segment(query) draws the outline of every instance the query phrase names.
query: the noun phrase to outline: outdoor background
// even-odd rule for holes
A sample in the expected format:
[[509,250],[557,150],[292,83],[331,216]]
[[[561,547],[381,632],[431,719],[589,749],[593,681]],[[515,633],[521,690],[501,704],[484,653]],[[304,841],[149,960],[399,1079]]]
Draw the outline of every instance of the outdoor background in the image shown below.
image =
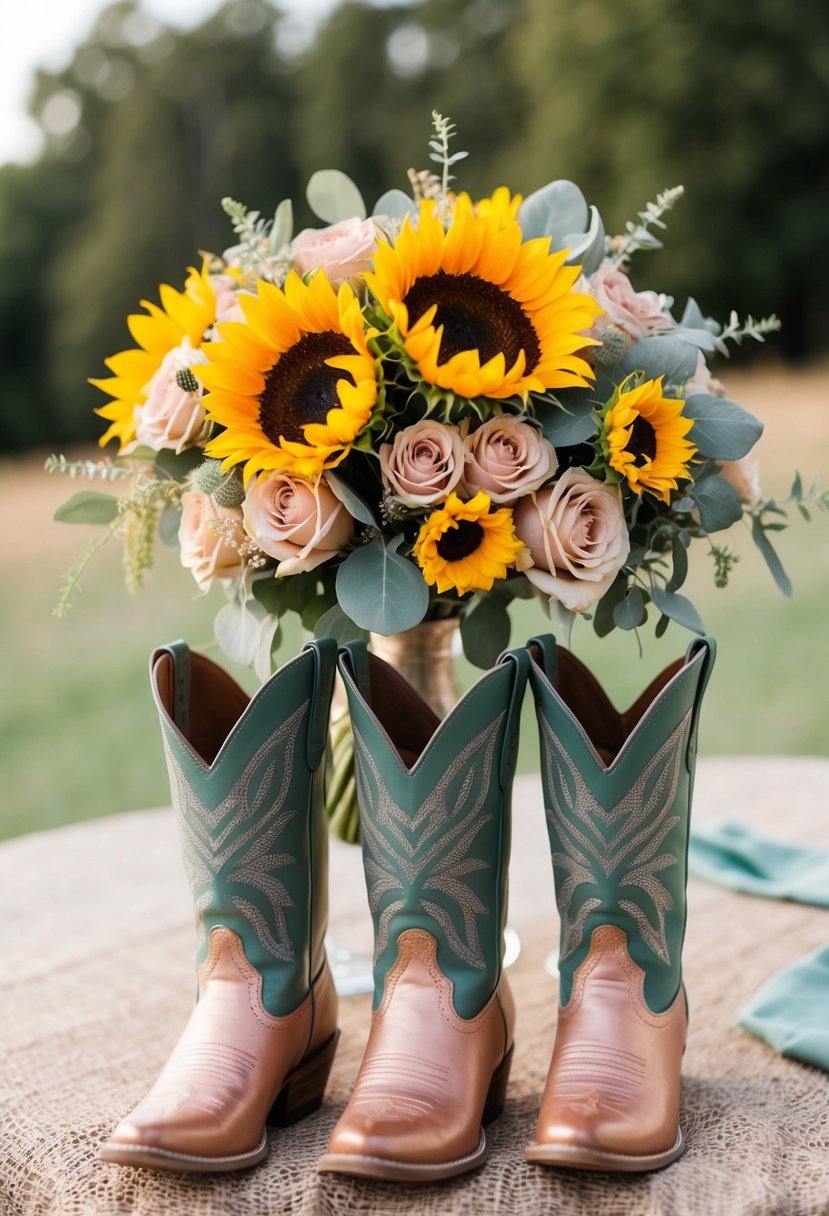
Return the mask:
[[[665,252],[635,256],[633,285],[673,292],[680,311],[690,293],[709,315],[778,313],[783,333],[714,367],[732,397],[764,419],[767,430],[758,448],[764,493],[786,499],[795,469],[829,483],[829,6],[802,0],[757,0],[749,11],[707,0],[422,0],[404,4],[287,4],[285,13],[257,0],[215,6],[204,0],[200,25],[181,31],[130,1],[105,8],[55,67],[39,70],[30,85],[33,144],[21,162],[0,165],[0,418],[3,440],[0,481],[5,576],[0,583],[3,669],[0,837],[167,801],[166,776],[145,673],[151,647],[177,636],[208,646],[221,589],[203,599],[172,551],[161,551],[145,592],[132,598],[123,589],[117,544],[96,560],[67,619],[51,615],[65,573],[92,530],[51,523],[53,509],[80,485],[42,471],[46,454],[91,455],[103,424],[91,411],[105,399],[87,384],[106,356],[130,344],[124,318],[165,281],[178,286],[203,249],[220,251],[234,240],[218,200],[227,193],[270,215],[281,198],[293,198],[298,229],[314,222],[304,203],[304,185],[314,168],[337,167],[353,176],[370,202],[392,185],[406,189],[406,169],[425,167],[432,108],[452,116],[469,157],[458,166],[459,185],[475,195],[506,183],[525,194],[556,177],[576,180],[613,233],[667,185],[685,184],[686,196],[670,217]],[[703,717],[703,753],[828,753],[829,713],[825,604],[829,581],[829,515],[804,523],[795,512],[792,527],[776,537],[796,594],[782,598],[742,526],[729,540],[742,556],[727,591],[716,591],[704,543],[695,546],[689,592],[721,650]],[[650,629],[599,641],[579,622],[572,642],[620,703],[632,700],[661,666],[684,650],[691,637],[673,625],[657,644]],[[522,605],[515,617],[514,643],[545,627],[541,609]],[[525,715],[524,768],[534,763],[534,727]]]

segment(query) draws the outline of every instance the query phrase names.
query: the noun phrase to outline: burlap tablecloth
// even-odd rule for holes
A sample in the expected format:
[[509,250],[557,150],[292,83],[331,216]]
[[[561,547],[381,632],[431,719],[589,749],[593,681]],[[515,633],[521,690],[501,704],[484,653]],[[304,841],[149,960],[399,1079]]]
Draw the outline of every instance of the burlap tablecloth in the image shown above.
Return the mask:
[[[154,1079],[187,1016],[193,995],[193,929],[170,811],[134,813],[16,840],[0,846],[0,923],[2,927],[0,1129],[0,1213],[4,1216],[195,1216],[348,1213],[396,1214],[497,1213],[640,1216],[825,1216],[829,1211],[829,1074],[782,1058],[733,1024],[742,1005],[774,971],[829,940],[829,912],[733,894],[691,881],[686,963],[692,1023],[684,1070],[683,1122],[689,1145],[686,1155],[662,1173],[628,1177],[552,1170],[525,1164],[520,1153],[533,1128],[554,1033],[556,986],[542,966],[557,934],[550,868],[538,782],[522,777],[516,788],[511,920],[521,934],[524,951],[510,972],[519,1010],[516,1055],[505,1114],[488,1132],[491,1159],[481,1172],[455,1181],[419,1187],[318,1176],[314,1166],[349,1092],[367,1034],[368,998],[350,998],[341,1004],[342,1039],[323,1109],[294,1128],[272,1132],[269,1159],[249,1172],[208,1178],[137,1171],[98,1163],[97,1146]],[[699,819],[734,816],[791,839],[829,846],[829,759],[727,759],[700,762],[695,813]],[[339,845],[332,859],[333,926],[341,938],[366,942],[369,931],[358,851]]]

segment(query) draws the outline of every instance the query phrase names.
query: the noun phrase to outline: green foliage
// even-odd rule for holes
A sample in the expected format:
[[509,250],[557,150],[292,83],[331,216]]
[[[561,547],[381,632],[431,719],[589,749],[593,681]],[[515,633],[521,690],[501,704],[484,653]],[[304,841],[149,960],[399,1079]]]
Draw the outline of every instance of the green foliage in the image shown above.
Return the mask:
[[423,621],[429,602],[428,588],[417,566],[397,551],[404,540],[402,536],[395,537],[387,545],[379,534],[368,543],[354,550],[337,570],[336,583],[337,598],[345,614],[364,630],[387,635],[402,632]]

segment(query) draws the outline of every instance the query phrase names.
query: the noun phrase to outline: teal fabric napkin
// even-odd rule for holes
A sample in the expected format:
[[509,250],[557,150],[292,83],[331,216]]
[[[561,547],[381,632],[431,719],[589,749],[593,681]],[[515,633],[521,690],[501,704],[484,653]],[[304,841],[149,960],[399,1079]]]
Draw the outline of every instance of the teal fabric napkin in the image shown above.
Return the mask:
[[[691,834],[688,862],[690,874],[730,889],[755,895],[829,907],[829,850],[793,844],[767,836],[744,824],[736,822],[726,822],[697,828]],[[829,1007],[829,988],[827,988],[827,1007]]]
[[770,980],[743,1010],[738,1019],[741,1026],[777,1049],[782,1055],[829,1070],[829,946],[824,946],[805,958],[781,971]]

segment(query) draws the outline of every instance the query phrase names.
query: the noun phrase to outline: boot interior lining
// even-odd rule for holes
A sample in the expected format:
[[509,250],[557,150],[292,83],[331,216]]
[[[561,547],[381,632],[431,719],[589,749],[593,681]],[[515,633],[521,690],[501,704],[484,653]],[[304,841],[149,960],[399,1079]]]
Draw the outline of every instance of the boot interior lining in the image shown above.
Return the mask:
[[[211,765],[223,744],[249,703],[249,697],[231,677],[210,660],[196,653],[191,653],[191,686],[189,692],[189,720],[185,730],[180,723],[174,723],[206,764]],[[174,721],[174,664],[171,656],[163,653],[155,668],[159,696],[170,718]]]
[[399,674],[396,669],[370,652],[368,656],[371,685],[370,707],[388,735],[403,763],[409,768],[415,764],[440,724],[440,719],[404,677]]

